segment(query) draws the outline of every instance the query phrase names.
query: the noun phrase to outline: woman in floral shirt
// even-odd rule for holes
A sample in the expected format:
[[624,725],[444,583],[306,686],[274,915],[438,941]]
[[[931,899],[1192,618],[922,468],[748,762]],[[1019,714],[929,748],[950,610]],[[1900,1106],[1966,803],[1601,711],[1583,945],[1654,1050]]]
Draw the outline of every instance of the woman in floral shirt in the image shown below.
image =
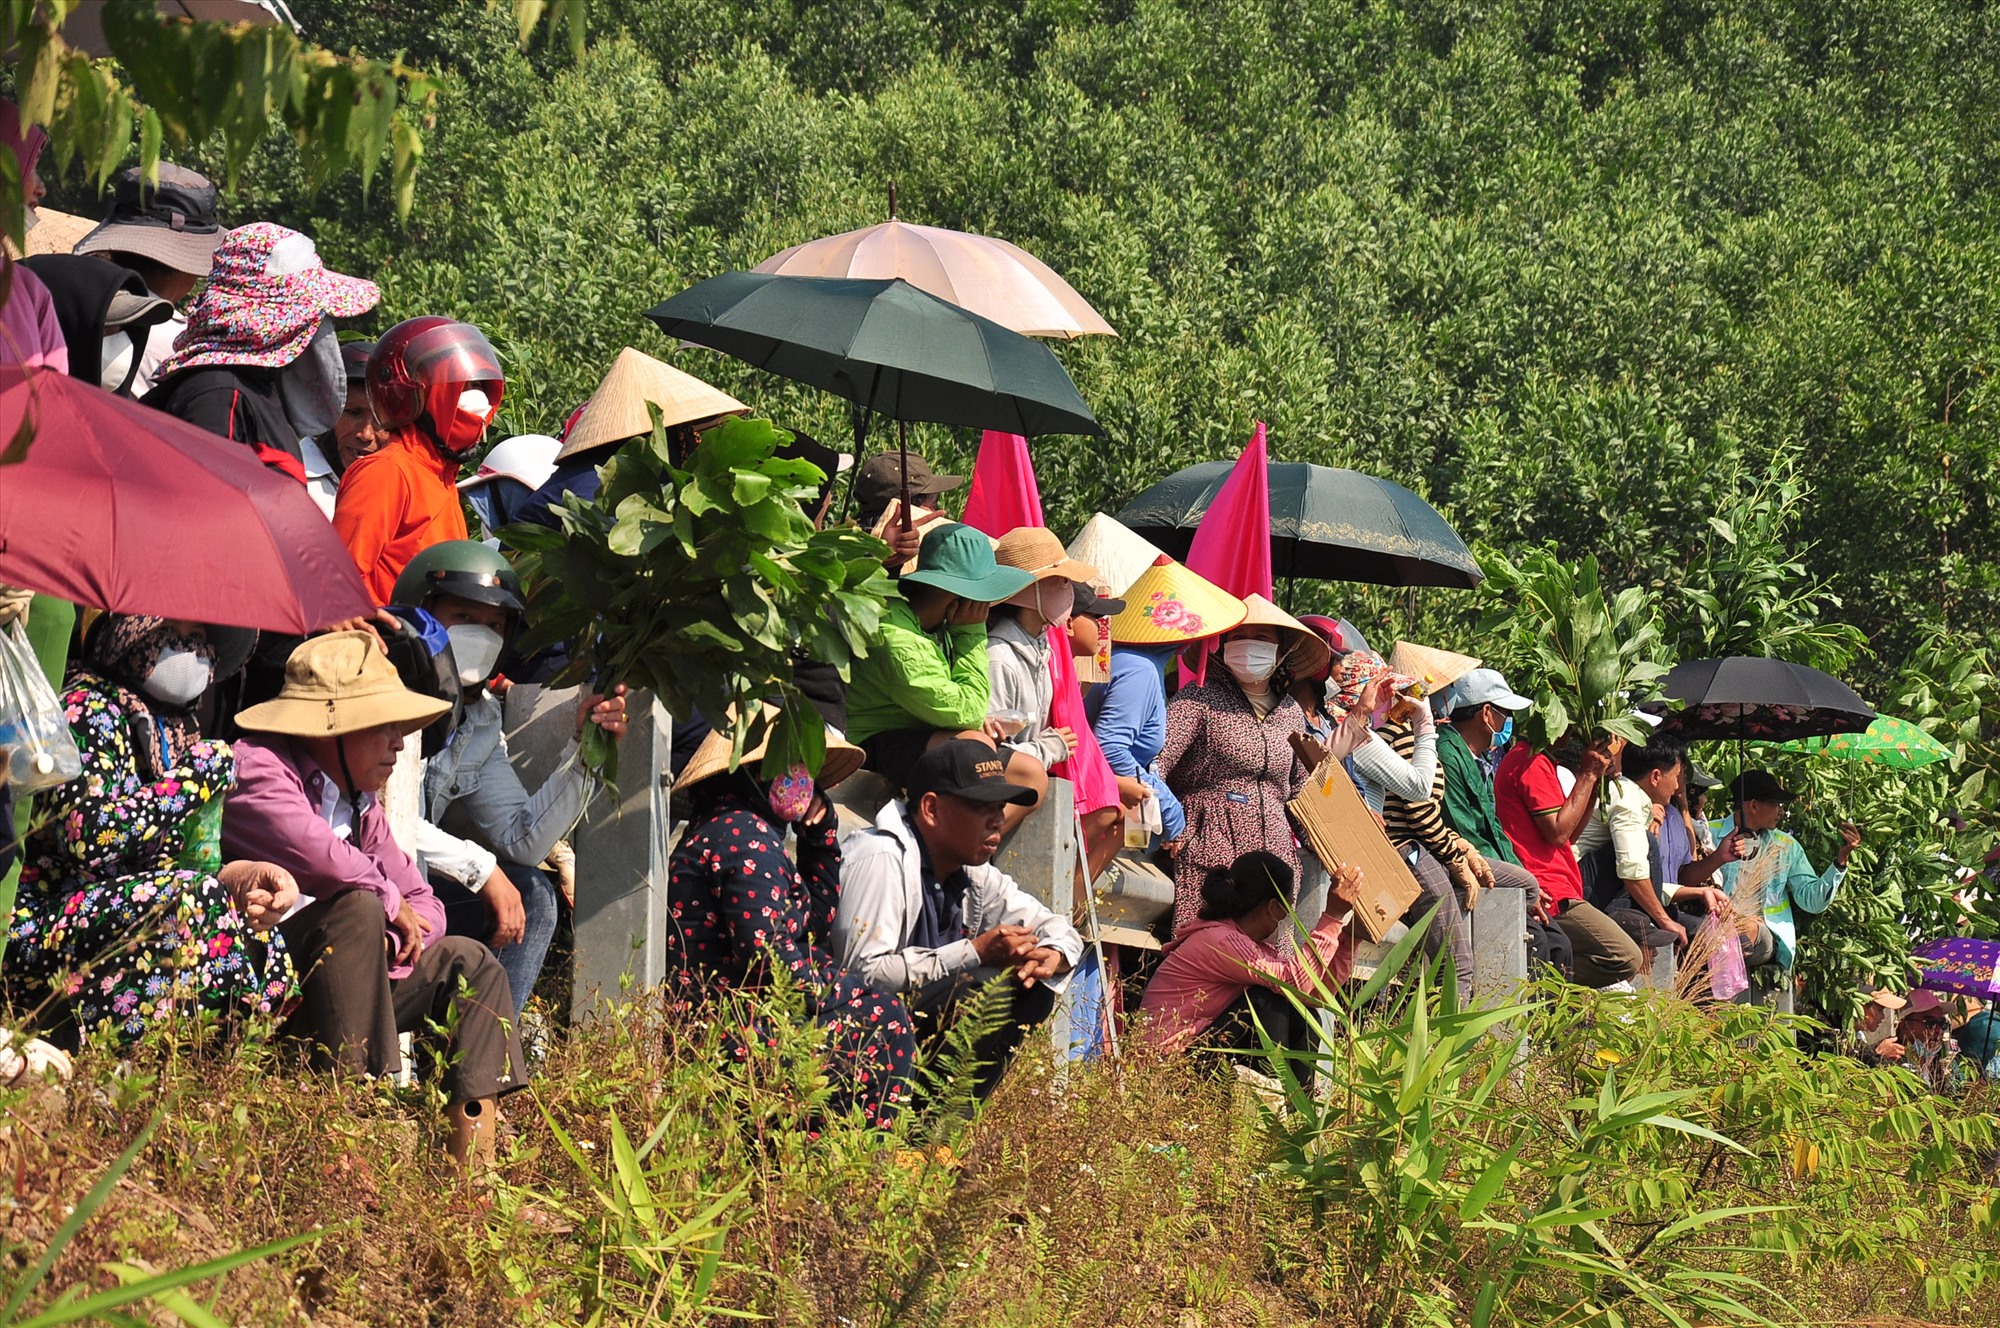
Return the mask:
[[[911,1017],[900,997],[872,990],[841,968],[825,944],[839,903],[840,861],[836,815],[822,792],[859,767],[862,751],[829,729],[818,785],[801,767],[774,781],[753,776],[765,748],[746,751],[736,772],[727,770],[730,736],[720,729],[703,741],[674,786],[690,803],[688,827],[671,860],[668,891],[672,915],[668,985],[683,1008],[698,1010],[717,994],[760,991],[782,967],[803,996],[808,1014],[829,1030],[826,1047],[837,1113],[859,1104],[871,1126],[886,1127],[907,1099],[915,1048]],[[731,1038],[738,1059],[744,1059],[756,1029],[743,1029]],[[797,830],[797,864],[784,852],[787,823]]]
[[280,869],[260,863],[219,864],[220,797],[235,780],[229,747],[202,739],[192,708],[214,679],[241,667],[254,634],[178,621],[113,615],[96,622],[62,698],[84,763],[80,777],[40,795],[8,938],[5,979],[9,996],[71,1042],[103,1029],[128,1039],[173,1016],[209,1011],[223,1016],[275,1011],[293,992],[293,976],[274,923],[296,898],[296,887]]

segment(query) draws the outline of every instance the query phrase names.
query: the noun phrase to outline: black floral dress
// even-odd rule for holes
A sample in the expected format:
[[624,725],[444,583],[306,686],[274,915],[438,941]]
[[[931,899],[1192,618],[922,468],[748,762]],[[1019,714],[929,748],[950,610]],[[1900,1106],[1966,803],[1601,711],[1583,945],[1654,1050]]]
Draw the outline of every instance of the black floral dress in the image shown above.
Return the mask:
[[32,1010],[54,996],[84,1035],[105,1028],[129,1039],[155,1023],[205,1010],[227,1015],[279,1010],[296,989],[281,936],[253,934],[227,891],[212,874],[176,865],[199,856],[214,829],[201,814],[234,783],[233,760],[226,744],[196,741],[171,754],[158,780],[142,779],[135,743],[157,740],[133,727],[153,723],[143,703],[110,682],[82,673],[62,697],[84,763],[80,777],[39,795],[6,948],[5,982],[16,1005]]
[[[910,1016],[900,997],[871,990],[841,968],[824,947],[839,901],[840,854],[833,815],[821,826],[798,828],[798,865],[785,854],[783,832],[769,819],[768,810],[733,792],[704,798],[674,855],[670,869],[669,898],[674,917],[668,980],[678,1001],[695,1008],[716,992],[759,990],[777,965],[789,972],[803,994],[809,1014],[828,1029],[827,1055],[837,1088],[836,1111],[859,1102],[871,1124],[885,1128],[906,1101],[915,1048]],[[746,1029],[739,1035],[738,1056],[748,1055],[740,1040],[762,1034]]]

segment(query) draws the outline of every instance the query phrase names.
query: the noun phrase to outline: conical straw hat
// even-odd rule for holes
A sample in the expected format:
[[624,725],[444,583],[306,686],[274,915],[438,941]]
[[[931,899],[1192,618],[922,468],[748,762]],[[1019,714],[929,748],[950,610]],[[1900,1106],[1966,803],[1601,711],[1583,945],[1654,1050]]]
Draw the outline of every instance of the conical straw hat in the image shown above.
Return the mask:
[[1245,621],[1245,603],[1169,557],[1161,554],[1157,561],[1123,591],[1127,608],[1110,620],[1113,643],[1136,644],[1181,644],[1220,634]]
[[660,406],[663,426],[703,422],[723,415],[747,413],[748,408],[733,397],[694,377],[628,346],[623,349],[567,433],[558,461],[587,450],[651,432],[650,403]]
[[[674,792],[682,792],[698,783],[728,770],[732,741],[725,727],[712,730],[702,741],[672,786]],[[858,770],[865,760],[862,749],[849,741],[836,729],[829,725],[826,732],[824,761],[814,783],[818,789],[831,789]],[[737,769],[753,771],[766,752],[778,709],[767,703],[763,706],[766,725],[764,740],[745,750]]]
[[1434,695],[1481,665],[1480,659],[1449,651],[1398,640],[1387,662],[1393,672],[1415,679],[1421,684],[1425,695]]
[[1161,550],[1113,518],[1100,512],[1092,517],[1068,546],[1068,556],[1099,569],[1111,597],[1124,598],[1124,592],[1164,555]]
[[1320,636],[1287,612],[1261,595],[1253,593],[1243,599],[1247,611],[1242,625],[1264,625],[1276,629],[1286,650],[1286,667],[1295,676],[1314,675],[1327,668],[1331,660],[1331,649]]

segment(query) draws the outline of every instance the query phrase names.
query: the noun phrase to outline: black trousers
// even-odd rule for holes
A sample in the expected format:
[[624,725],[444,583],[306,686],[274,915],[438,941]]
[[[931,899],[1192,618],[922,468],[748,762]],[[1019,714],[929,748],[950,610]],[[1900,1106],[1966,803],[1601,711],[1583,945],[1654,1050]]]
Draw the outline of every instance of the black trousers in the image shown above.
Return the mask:
[[[1047,1022],[1054,1012],[1059,995],[1044,982],[1027,988],[1010,975],[998,989],[1007,1006],[1001,1023],[973,1043],[972,1052],[976,1059],[975,1096],[983,1102],[997,1086],[1027,1035]],[[961,1013],[963,1005],[982,989],[974,987],[953,994],[927,1007],[913,1009],[916,1038],[920,1056],[928,1060],[943,1049],[950,1029]]]
[[1261,986],[1247,986],[1224,1008],[1194,1042],[1194,1048],[1214,1051],[1257,1050],[1262,1047],[1257,1024],[1281,1047],[1296,1051],[1311,1051],[1317,1044],[1320,1031],[1316,1020],[1296,1008],[1284,993]]
[[525,1087],[525,1061],[511,1021],[512,1003],[506,973],[493,953],[478,941],[444,935],[428,942],[409,976],[391,982],[384,945],[386,923],[380,900],[368,891],[354,890],[318,900],[279,925],[302,981],[303,1001],[284,1024],[283,1033],[312,1043],[312,1062],[318,1068],[381,1076],[401,1071],[399,1033],[414,1033],[439,1071],[441,1085],[450,1104],[500,1096]]

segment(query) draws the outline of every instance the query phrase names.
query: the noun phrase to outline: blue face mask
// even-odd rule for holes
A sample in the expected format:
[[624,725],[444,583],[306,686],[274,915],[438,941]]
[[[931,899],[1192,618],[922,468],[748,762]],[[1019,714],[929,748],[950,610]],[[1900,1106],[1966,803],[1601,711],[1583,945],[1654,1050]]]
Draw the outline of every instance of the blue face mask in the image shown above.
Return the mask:
[[1494,748],[1503,750],[1510,745],[1513,739],[1514,727],[1513,717],[1509,715],[1499,733],[1495,735]]

